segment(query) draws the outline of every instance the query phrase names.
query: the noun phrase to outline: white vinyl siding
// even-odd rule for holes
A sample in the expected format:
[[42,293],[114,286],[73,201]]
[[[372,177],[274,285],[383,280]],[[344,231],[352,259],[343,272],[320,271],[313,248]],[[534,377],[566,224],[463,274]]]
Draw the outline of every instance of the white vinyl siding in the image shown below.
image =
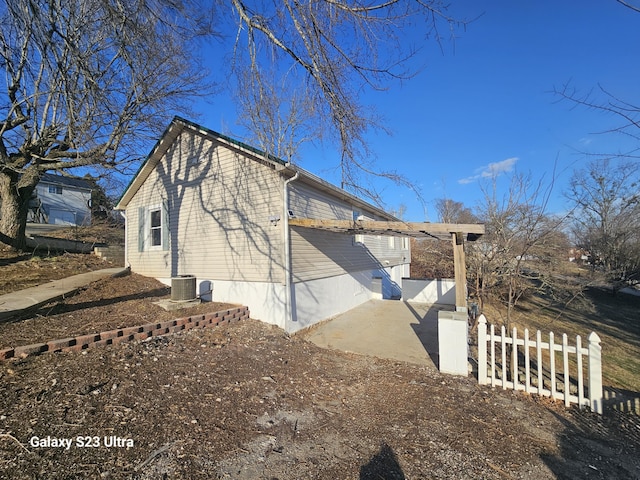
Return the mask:
[[[238,149],[186,128],[177,136],[127,204],[128,244],[135,246],[128,251],[128,260],[134,272],[163,279],[188,274],[212,281],[214,290],[216,281],[235,282],[255,282],[284,284],[283,233],[284,224],[282,204],[284,181],[273,165]],[[350,235],[293,227],[291,231],[292,279],[298,282],[358,273],[368,277],[381,268],[408,263],[408,251],[398,239],[391,249],[388,237],[363,235],[361,244]],[[353,220],[354,208],[367,218],[377,220],[383,219],[362,207],[355,208],[347,196],[336,195],[301,179],[289,183],[289,208],[297,218]],[[163,207],[161,248],[150,246],[157,243],[157,214],[150,215],[159,204]],[[282,219],[276,223],[271,220],[277,217]]]
[[[132,212],[157,204],[166,198],[170,251],[154,251],[130,252],[129,257],[133,270],[144,275],[167,278],[174,275],[191,274],[212,280],[279,281],[283,280],[281,238],[282,224],[273,225],[269,218],[282,212],[282,191],[280,177],[273,169],[196,133],[185,131],[176,140],[127,206],[127,218],[132,228],[128,229],[130,237],[136,234],[139,220]],[[135,239],[130,238],[128,243],[135,244]]]
[[324,278],[347,273],[379,268],[379,262],[370,253],[367,249],[362,246],[354,244],[350,235],[328,232],[319,230],[300,228],[291,228],[293,277],[295,282]]
[[329,219],[350,220],[353,218],[353,209],[348,203],[342,202],[327,193],[318,190],[299,181],[290,184],[289,208],[297,218]]
[[[355,236],[312,229],[292,228],[291,234],[293,277],[295,283],[368,270],[374,270],[404,263],[409,261],[408,249],[402,249],[402,241],[386,236],[356,235]],[[291,191],[289,208],[294,211],[296,217],[323,219],[353,220],[356,213],[366,219],[379,219],[372,213],[355,208],[345,200],[337,198],[306,184],[294,182]]]

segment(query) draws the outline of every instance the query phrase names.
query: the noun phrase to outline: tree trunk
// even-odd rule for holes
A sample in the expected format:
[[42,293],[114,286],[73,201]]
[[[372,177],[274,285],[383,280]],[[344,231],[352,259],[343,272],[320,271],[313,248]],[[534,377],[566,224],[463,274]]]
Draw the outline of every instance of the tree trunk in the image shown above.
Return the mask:
[[26,247],[26,224],[30,197],[37,183],[38,179],[21,186],[17,183],[22,179],[16,174],[12,173],[8,174],[4,172],[0,174],[0,242],[17,250],[24,250]]
[[514,292],[513,277],[509,275],[508,303],[507,301],[507,325],[506,327],[509,331],[511,327],[512,317],[512,312],[513,306]]

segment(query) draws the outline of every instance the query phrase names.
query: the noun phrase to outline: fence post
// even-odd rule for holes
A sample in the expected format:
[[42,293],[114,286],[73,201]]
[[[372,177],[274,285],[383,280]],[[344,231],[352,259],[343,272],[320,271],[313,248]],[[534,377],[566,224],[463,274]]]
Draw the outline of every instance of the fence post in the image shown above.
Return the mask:
[[584,383],[583,372],[582,349],[582,340],[580,335],[576,335],[576,351],[577,371],[578,393],[578,404],[580,409],[584,409]]
[[486,318],[482,313],[478,318],[478,380],[479,384],[483,385],[487,384],[487,325]]
[[549,341],[550,363],[550,395],[553,400],[557,399],[556,398],[556,381],[555,358],[555,346],[554,333],[550,331],[549,336]]
[[570,377],[568,351],[568,337],[566,333],[562,337],[562,344],[563,366],[564,390],[564,402],[566,407],[570,407]]
[[592,411],[601,414],[603,413],[603,396],[602,373],[602,352],[600,343],[601,339],[595,332],[591,332],[588,338],[588,353],[589,399]]
[[526,393],[531,393],[531,389],[530,366],[530,351],[529,336],[529,332],[527,328],[525,328],[524,333],[524,344],[523,349],[524,347],[525,363],[525,389]]
[[518,390],[519,378],[518,350],[518,345],[517,328],[513,326],[512,335],[512,340],[511,363],[512,371],[513,387],[513,391]]

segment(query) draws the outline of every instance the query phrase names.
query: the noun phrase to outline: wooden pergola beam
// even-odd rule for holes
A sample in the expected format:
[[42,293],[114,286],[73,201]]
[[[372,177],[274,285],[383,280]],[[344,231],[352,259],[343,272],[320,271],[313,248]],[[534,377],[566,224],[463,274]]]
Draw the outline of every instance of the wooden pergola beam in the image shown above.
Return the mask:
[[466,311],[467,307],[466,300],[466,263],[464,247],[464,241],[475,241],[486,232],[484,224],[460,224],[417,222],[354,220],[335,220],[300,218],[292,218],[288,220],[290,226],[317,229],[338,233],[351,234],[427,237],[432,237],[444,240],[451,238],[453,246],[455,281],[455,299],[457,311]]
[[292,218],[288,221],[290,226],[319,229],[352,234],[354,233],[380,235],[392,235],[420,237],[435,237],[447,240],[454,232],[459,235],[466,235],[469,241],[473,241],[485,233],[485,224],[460,224],[417,222],[387,221],[357,220],[332,220],[324,219]]

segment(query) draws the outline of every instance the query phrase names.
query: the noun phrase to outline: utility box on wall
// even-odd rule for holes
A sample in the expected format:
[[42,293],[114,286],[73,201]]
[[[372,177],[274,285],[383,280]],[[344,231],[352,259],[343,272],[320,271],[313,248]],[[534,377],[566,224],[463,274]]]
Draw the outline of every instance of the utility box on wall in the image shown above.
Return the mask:
[[462,312],[438,311],[438,338],[439,360],[439,370],[443,373],[468,376],[468,329],[467,314]]

